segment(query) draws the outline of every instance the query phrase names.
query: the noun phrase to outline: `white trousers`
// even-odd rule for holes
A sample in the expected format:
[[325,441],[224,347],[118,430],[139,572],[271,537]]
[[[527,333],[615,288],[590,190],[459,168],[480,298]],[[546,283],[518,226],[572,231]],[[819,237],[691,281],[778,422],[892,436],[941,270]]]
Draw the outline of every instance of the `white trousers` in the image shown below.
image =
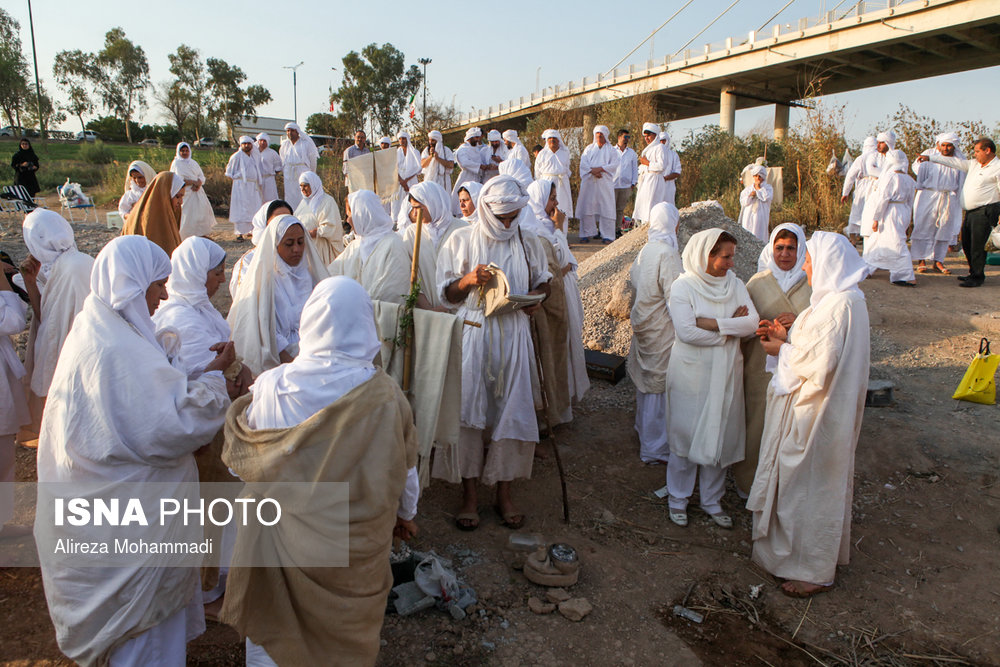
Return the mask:
[[109,658],[109,666],[114,667],[132,667],[139,665],[154,667],[184,667],[186,663],[187,623],[187,610],[185,606],[163,621],[123,644],[112,652]]
[[922,260],[938,262],[943,262],[947,255],[949,244],[947,241],[939,241],[932,238],[924,239],[917,239],[911,238],[910,252],[913,260],[916,261]]
[[248,638],[246,640],[246,659],[245,663],[247,667],[278,667],[277,663],[271,658],[263,647],[257,645]]
[[693,493],[696,481],[699,480],[700,496],[700,506],[708,514],[717,514],[723,511],[720,502],[724,493],[726,468],[722,467],[694,464],[684,457],[672,453],[667,469],[666,477],[669,496],[669,505],[672,510],[685,510],[690,497]]
[[669,460],[670,450],[667,439],[667,401],[665,392],[648,394],[637,390],[636,395],[636,408],[635,429],[638,435],[640,443],[640,458],[642,462],[649,463],[658,461],[665,463]]
[[615,226],[615,220],[612,218],[603,217],[597,214],[587,214],[581,219],[580,226],[580,238],[590,238],[598,234],[598,229],[602,239],[615,240],[616,235]]

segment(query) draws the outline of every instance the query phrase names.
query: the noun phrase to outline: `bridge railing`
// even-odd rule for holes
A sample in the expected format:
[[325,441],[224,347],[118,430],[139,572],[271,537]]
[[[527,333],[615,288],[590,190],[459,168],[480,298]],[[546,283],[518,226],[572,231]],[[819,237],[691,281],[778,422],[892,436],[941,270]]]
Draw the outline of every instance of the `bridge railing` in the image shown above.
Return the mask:
[[578,80],[547,86],[538,91],[470,113],[460,113],[456,124],[464,125],[488,120],[494,116],[517,111],[562,97],[654,75],[691,62],[702,62],[740,52],[751,50],[763,42],[799,34],[816,27],[828,25],[849,18],[860,18],[865,15],[914,3],[924,3],[924,0],[863,0],[857,4],[828,11],[819,16],[802,18],[790,23],[775,23],[760,31],[752,31],[745,35],[705,44],[701,47],[690,48],[660,59],[647,60],[645,64],[620,65],[608,73],[601,73]]

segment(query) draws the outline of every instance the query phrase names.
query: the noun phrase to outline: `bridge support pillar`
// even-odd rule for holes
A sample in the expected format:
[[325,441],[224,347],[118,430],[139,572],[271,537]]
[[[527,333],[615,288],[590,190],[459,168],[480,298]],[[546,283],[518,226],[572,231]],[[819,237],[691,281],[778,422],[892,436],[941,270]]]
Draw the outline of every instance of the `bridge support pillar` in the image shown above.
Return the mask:
[[773,136],[775,141],[784,141],[786,138],[789,124],[790,110],[789,106],[781,104],[775,105],[774,126]]
[[584,144],[590,143],[587,139],[593,130],[594,124],[593,115],[589,113],[584,113],[582,117],[582,126]]
[[720,96],[720,125],[721,129],[731,135],[735,133],[736,96],[729,92],[734,90],[734,86],[723,86]]

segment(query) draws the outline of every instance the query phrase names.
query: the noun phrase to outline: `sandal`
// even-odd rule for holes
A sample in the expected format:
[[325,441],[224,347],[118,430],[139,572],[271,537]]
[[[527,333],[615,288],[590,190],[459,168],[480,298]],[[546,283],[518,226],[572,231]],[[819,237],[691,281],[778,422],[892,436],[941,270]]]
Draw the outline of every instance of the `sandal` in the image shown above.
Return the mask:
[[518,530],[523,527],[526,518],[524,514],[516,512],[512,513],[504,514],[499,505],[495,505],[494,510],[501,519],[500,524],[501,525],[512,530]]
[[731,516],[723,512],[709,515],[715,523],[718,526],[725,529],[733,529],[733,522]]
[[455,524],[458,529],[462,531],[469,532],[476,530],[479,526],[480,518],[477,512],[470,512],[468,513],[459,513],[455,519]]
[[676,526],[685,527],[688,525],[688,518],[686,510],[673,510],[672,508],[669,512],[669,518]]
[[927,266],[925,265],[919,265],[916,269],[916,273],[924,274],[928,272],[929,270]]
[[934,267],[935,271],[944,275],[950,275],[953,273],[948,269],[941,263],[937,262]]
[[804,582],[800,582],[787,580],[779,586],[782,593],[787,596],[792,598],[801,599],[809,598],[815,595],[823,593],[832,589],[834,585],[822,586],[818,586],[817,589],[810,591],[801,590],[797,585]]

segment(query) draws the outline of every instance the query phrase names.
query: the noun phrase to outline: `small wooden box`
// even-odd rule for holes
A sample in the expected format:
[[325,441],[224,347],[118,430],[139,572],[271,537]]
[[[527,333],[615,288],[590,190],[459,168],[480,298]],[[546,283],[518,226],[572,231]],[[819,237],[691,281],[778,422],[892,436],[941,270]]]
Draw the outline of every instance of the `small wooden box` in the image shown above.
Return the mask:
[[585,349],[585,359],[588,376],[595,379],[604,380],[616,385],[626,374],[626,360],[621,356]]

